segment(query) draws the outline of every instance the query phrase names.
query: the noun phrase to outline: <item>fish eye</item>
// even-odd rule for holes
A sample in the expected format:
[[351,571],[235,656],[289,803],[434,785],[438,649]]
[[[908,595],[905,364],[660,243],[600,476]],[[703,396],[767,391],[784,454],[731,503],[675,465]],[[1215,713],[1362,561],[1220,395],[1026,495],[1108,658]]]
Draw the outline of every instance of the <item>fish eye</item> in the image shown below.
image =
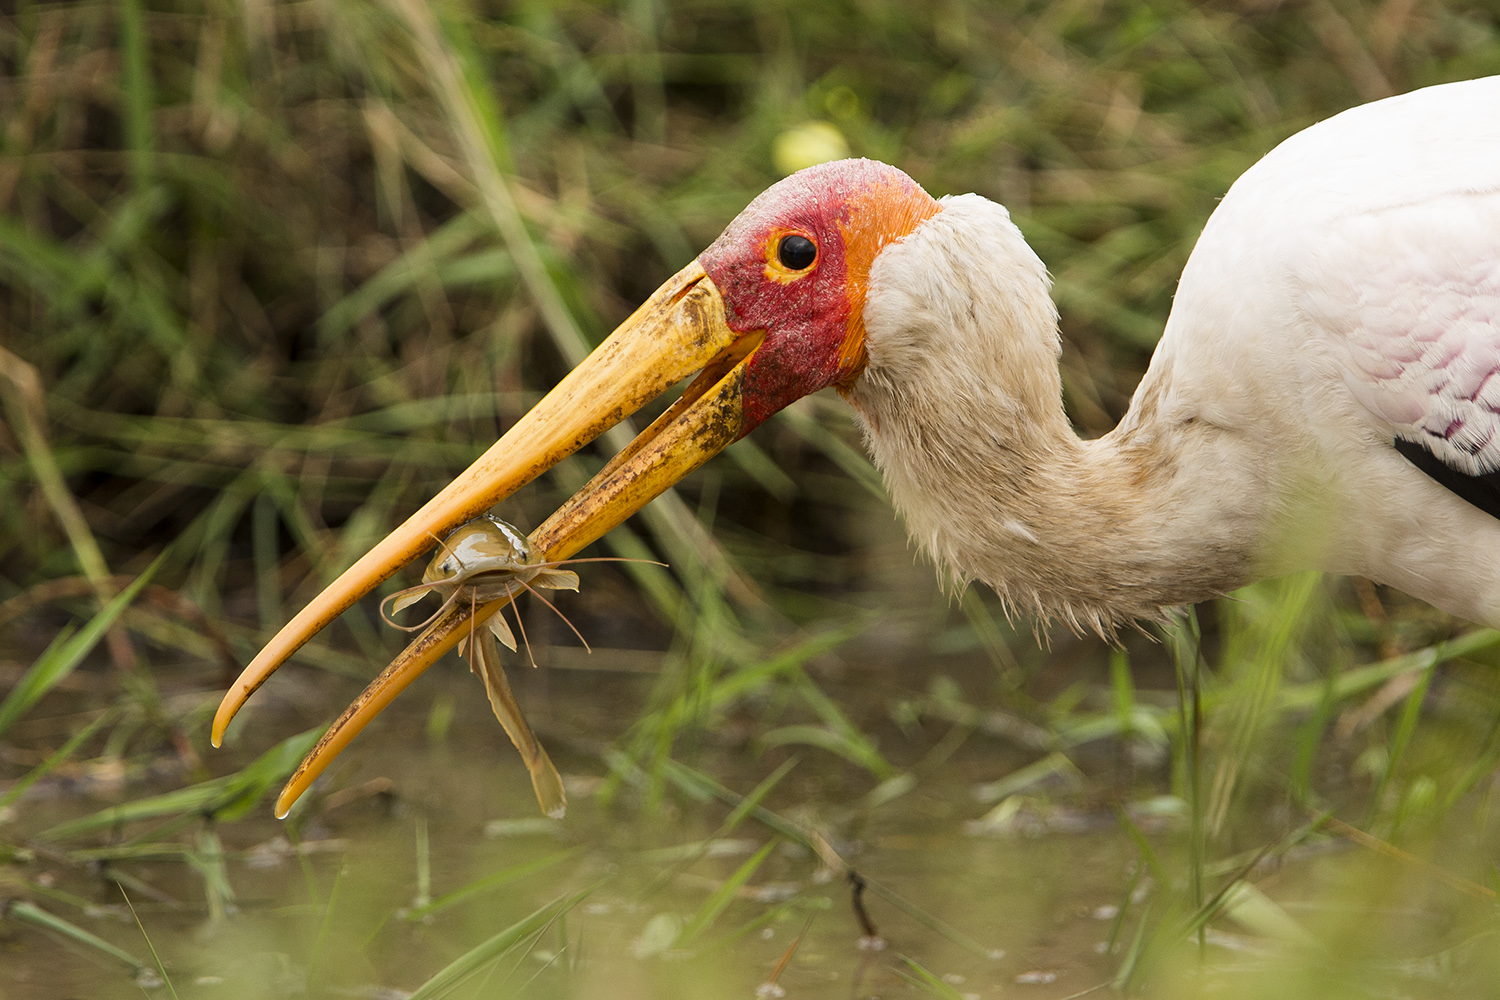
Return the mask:
[[817,256],[817,246],[813,241],[804,236],[794,234],[786,236],[780,241],[778,248],[778,259],[783,266],[794,271],[804,270],[812,266]]

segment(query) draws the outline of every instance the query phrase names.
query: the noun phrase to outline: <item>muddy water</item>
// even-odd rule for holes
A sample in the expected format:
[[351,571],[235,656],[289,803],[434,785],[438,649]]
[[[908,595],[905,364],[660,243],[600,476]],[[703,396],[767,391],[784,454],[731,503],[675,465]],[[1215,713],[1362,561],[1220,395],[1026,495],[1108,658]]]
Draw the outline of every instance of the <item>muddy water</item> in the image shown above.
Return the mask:
[[[107,805],[179,787],[147,776],[110,788],[48,781],[14,810],[3,830],[7,843],[34,845],[37,855],[11,871],[52,896],[25,896],[148,962],[150,938],[179,997],[401,996],[491,935],[571,892],[588,894],[542,933],[462,985],[457,995],[673,997],[836,994],[842,996],[917,995],[911,959],[957,993],[993,996],[1022,980],[1037,999],[1065,996],[1109,978],[1114,960],[1097,953],[1111,923],[1096,917],[1121,896],[1136,851],[1114,831],[1032,839],[967,835],[962,824],[985,810],[972,799],[970,777],[987,777],[1020,761],[1013,750],[970,744],[912,791],[872,810],[861,804],[874,782],[830,755],[808,750],[764,804],[824,846],[823,857],[752,817],[726,832],[727,806],[670,793],[652,815],[627,783],[606,803],[598,749],[632,720],[649,677],[580,675],[554,670],[547,691],[526,690],[536,721],[570,786],[570,815],[560,824],[540,819],[525,771],[483,703],[480,687],[456,664],[437,672],[361,738],[289,824],[270,819],[268,801],[232,823],[190,819],[175,833],[148,823],[56,844],[36,843],[35,833]],[[14,920],[0,924],[0,998],[140,996],[141,987],[168,995],[98,950]],[[179,854],[112,861],[131,881],[139,928],[105,873],[69,851],[130,842],[194,845],[211,829],[223,845],[230,898],[210,899],[208,876]],[[239,746],[208,761],[230,771],[313,714],[304,698],[328,679],[305,673],[254,705]],[[792,753],[709,744],[688,758],[729,787],[745,793]],[[689,945],[683,936],[719,888],[766,843],[771,852]],[[500,873],[500,882],[419,920],[410,911]],[[842,860],[866,879],[862,911],[884,945],[868,940]],[[441,739],[430,738],[433,706],[454,705],[454,722]]]
[[[871,805],[872,779],[827,753],[808,749],[764,804],[805,836],[791,838],[754,816],[726,832],[730,806],[669,792],[654,812],[627,783],[606,801],[602,750],[636,718],[650,674],[550,671],[545,688],[533,677],[518,691],[570,787],[570,813],[562,824],[541,820],[524,770],[461,664],[439,669],[360,738],[288,824],[270,818],[268,800],[231,823],[191,818],[174,830],[147,823],[60,844],[37,843],[33,834],[107,804],[180,787],[167,765],[108,790],[50,782],[13,812],[0,834],[37,852],[1,870],[24,897],[149,962],[153,945],[166,968],[169,988],[88,946],[14,919],[0,923],[0,999],[149,996],[402,998],[471,949],[551,903],[582,893],[571,908],[457,985],[451,996],[624,998],[809,997],[1068,998],[1114,979],[1140,929],[1160,927],[1186,892],[1185,827],[1172,810],[1163,772],[1121,789],[1108,751],[1084,784],[1042,789],[1026,804],[1031,819],[988,834],[972,823],[987,812],[973,788],[1037,758],[1012,745],[971,735],[934,762],[943,726],[904,747],[894,726],[880,734],[893,761],[922,775],[908,793]],[[1333,840],[1293,851],[1276,870],[1258,870],[1274,919],[1220,920],[1147,982],[1151,996],[1475,996],[1474,949],[1486,947],[1484,905],[1438,883],[1410,864]],[[307,671],[263,692],[233,748],[208,760],[222,774],[328,711],[347,685]],[[709,734],[679,756],[742,795],[793,754],[784,748],[762,753],[734,734]],[[139,926],[104,871],[73,851],[105,844],[203,844],[203,833],[217,834],[225,852],[223,890],[198,860],[171,853],[111,862],[128,880]],[[1141,841],[1118,821],[1109,796],[1156,804],[1135,817],[1169,884],[1143,870]],[[1444,861],[1473,877],[1498,837],[1482,823]],[[736,890],[723,887],[767,843],[770,853]],[[472,894],[416,919],[422,907],[468,887]],[[867,882],[858,904],[843,862]],[[448,705],[454,715],[445,732],[433,727]]]

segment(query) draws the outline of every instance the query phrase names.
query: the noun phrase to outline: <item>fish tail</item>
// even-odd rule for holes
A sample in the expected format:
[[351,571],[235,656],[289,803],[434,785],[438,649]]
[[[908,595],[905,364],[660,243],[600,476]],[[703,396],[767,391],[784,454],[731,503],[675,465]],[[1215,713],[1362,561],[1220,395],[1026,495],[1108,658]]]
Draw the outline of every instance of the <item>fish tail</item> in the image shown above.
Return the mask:
[[544,814],[553,819],[561,819],[565,816],[567,804],[565,791],[560,775],[543,748],[537,743],[538,756],[534,764],[528,761],[528,767],[536,796]]
[[560,776],[528,725],[514,697],[500,662],[498,649],[493,636],[487,629],[478,629],[471,640],[476,656],[472,663],[484,681],[493,711],[520,754],[528,770],[542,811],[551,818],[561,818],[566,812],[566,797]]

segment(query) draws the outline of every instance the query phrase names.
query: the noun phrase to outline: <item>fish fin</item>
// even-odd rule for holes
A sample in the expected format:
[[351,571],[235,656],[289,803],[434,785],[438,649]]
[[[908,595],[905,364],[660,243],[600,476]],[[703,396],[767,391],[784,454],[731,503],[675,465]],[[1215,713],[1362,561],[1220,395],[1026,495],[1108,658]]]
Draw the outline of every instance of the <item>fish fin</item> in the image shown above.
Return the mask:
[[531,731],[514,697],[500,662],[498,650],[491,635],[481,631],[475,635],[475,663],[482,678],[494,713],[520,754],[528,770],[542,811],[551,818],[561,818],[566,812],[566,797],[560,777],[550,759]]
[[430,589],[423,589],[419,592],[416,592],[404,595],[396,599],[392,603],[392,613],[398,613],[408,607],[424,598],[431,592]]
[[503,616],[503,610],[490,617],[488,625],[491,632],[499,641],[512,651],[516,651],[517,643],[513,633]]
[[539,759],[536,766],[529,768],[534,790],[541,808],[545,815],[553,819],[562,819],[566,816],[567,800],[561,777],[544,749],[538,744]]
[[555,589],[568,590],[576,592],[579,590],[579,578],[576,572],[565,570],[549,569],[541,571],[533,581],[533,585],[549,589]]

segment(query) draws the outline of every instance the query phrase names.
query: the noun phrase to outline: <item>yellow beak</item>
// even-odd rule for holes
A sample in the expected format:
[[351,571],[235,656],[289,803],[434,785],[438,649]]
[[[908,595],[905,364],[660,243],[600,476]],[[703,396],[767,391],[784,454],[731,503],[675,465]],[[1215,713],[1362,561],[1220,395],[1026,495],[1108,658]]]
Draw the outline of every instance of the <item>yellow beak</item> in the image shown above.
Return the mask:
[[[252,693],[309,638],[396,571],[431,548],[434,539],[482,513],[695,371],[703,372],[680,398],[530,536],[535,551],[548,560],[565,559],[610,530],[738,438],[742,425],[743,373],[762,336],[730,330],[720,292],[697,260],[672,277],[575,369],[469,468],[334,581],[275,635],[226,693],[213,722],[212,743],[219,747],[229,722]],[[457,643],[470,620],[482,621],[504,604],[501,600],[474,611],[462,600],[403,651],[334,724],[296,772],[276,805],[280,816],[355,734],[423,671]]]

